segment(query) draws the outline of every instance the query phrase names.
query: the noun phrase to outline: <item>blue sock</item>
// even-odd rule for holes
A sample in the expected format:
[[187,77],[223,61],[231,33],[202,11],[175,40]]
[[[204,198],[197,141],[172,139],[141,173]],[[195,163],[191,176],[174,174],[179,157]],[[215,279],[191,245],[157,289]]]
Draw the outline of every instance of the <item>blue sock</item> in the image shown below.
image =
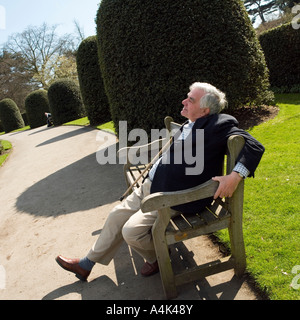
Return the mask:
[[91,271],[95,264],[96,263],[90,260],[86,257],[82,258],[79,262],[79,266],[84,269],[88,271]]

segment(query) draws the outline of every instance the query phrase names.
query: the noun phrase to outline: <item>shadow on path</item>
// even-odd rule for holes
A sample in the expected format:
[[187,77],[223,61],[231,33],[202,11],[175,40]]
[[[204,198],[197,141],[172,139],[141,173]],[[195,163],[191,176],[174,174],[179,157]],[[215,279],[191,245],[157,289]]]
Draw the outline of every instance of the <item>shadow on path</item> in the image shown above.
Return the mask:
[[36,183],[21,194],[16,201],[16,206],[19,211],[39,216],[56,216],[94,208],[106,204],[116,201],[123,193],[126,187],[123,177],[122,165],[114,164],[99,165],[96,159],[96,153],[94,153],[52,174]]
[[[128,246],[124,243],[114,258],[114,265],[116,277],[116,283],[106,275],[102,275],[88,282],[83,282],[79,281],[74,277],[75,282],[58,288],[49,293],[42,298],[43,300],[64,299],[64,296],[75,293],[80,294],[82,300],[163,300],[165,299],[159,273],[150,277],[142,277],[139,273],[144,262],[138,254],[130,250]],[[212,285],[205,279],[191,283],[178,287],[178,295],[177,299],[182,300],[233,300],[246,280],[243,276],[241,279],[234,276],[228,281],[216,285]],[[197,264],[193,258],[193,252],[189,251],[184,244],[180,243],[171,246],[171,258],[174,269],[177,270],[184,268],[192,268]],[[104,271],[106,267],[102,267]]]
[[[91,131],[95,130],[93,128],[85,127],[79,127],[78,129],[70,131],[50,139],[36,146],[38,147],[43,146],[60,141],[66,139],[82,134],[86,133],[87,131]],[[34,134],[45,131],[44,129],[40,130],[40,131],[32,133],[33,134]],[[50,129],[48,128],[47,128],[48,130]]]

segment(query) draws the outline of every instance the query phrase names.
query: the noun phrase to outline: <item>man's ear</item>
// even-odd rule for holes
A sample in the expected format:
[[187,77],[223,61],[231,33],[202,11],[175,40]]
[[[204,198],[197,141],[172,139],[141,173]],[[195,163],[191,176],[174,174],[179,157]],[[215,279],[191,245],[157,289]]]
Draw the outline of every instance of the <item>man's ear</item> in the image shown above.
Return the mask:
[[210,109],[208,108],[204,108],[204,112],[205,116],[209,115],[210,113]]

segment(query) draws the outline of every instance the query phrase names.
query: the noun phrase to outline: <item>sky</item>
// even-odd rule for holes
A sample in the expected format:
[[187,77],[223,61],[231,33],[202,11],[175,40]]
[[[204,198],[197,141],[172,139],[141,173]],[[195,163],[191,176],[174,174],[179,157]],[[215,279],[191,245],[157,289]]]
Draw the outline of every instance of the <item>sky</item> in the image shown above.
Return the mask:
[[86,37],[96,34],[96,26],[94,21],[96,16],[99,4],[102,0],[53,0],[49,1],[43,0],[0,0],[0,46],[7,41],[9,36],[15,33],[21,33],[29,26],[40,26],[45,22],[49,25],[59,24],[56,30],[58,35],[62,35],[68,33],[76,33],[74,20],[77,20]]

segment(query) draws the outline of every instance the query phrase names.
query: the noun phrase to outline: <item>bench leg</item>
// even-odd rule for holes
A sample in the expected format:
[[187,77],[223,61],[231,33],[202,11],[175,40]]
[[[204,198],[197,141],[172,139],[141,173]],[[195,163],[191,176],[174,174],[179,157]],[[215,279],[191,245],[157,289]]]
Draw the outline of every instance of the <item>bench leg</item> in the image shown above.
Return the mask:
[[239,277],[243,275],[245,271],[246,267],[246,258],[244,242],[243,237],[243,232],[242,223],[233,219],[232,220],[232,221],[229,228],[229,232],[231,245],[231,251],[233,258],[234,256],[235,265],[234,269],[235,271],[235,275]]
[[170,259],[168,247],[165,236],[165,231],[170,219],[169,217],[169,213],[168,209],[163,209],[159,214],[157,219],[152,229],[152,235],[158,263],[160,272],[161,279],[165,295],[167,299],[171,299],[177,297],[177,292],[175,282],[174,274]]

